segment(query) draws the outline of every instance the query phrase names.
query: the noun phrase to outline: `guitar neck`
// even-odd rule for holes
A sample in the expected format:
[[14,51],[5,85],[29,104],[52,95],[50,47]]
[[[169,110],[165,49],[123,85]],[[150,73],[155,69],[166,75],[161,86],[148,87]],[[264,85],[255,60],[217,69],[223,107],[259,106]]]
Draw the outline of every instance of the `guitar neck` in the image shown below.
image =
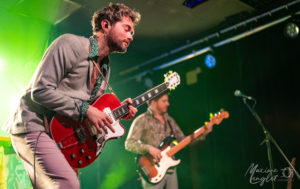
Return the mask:
[[[133,102],[131,105],[136,108],[137,108],[142,105],[149,100],[153,99],[155,97],[168,89],[166,84],[164,83],[162,83],[162,84],[158,86],[153,88],[141,95],[137,97],[132,100]],[[115,118],[118,119],[128,114],[129,110],[128,104],[124,104],[120,106],[112,111]]]
[[179,143],[175,146],[170,149],[167,153],[168,156],[171,157],[173,156],[182,149],[189,144],[195,139],[205,132],[205,128],[203,127],[202,127],[198,129],[193,133],[185,138]]

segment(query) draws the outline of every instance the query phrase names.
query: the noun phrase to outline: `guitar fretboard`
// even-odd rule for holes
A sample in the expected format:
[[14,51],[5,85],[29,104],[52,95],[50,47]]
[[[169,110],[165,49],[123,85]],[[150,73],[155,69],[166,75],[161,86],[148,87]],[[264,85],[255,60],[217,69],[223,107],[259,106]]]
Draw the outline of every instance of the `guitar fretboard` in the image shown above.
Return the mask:
[[167,153],[168,156],[171,157],[173,156],[182,149],[186,146],[192,141],[198,137],[205,132],[205,128],[203,127],[201,127],[192,134],[183,139],[180,143],[177,143],[179,144],[175,146],[170,149]]
[[[155,97],[168,89],[168,87],[167,89],[168,83],[164,83],[160,85],[151,89],[143,94],[139,96],[132,100],[133,101],[132,106],[136,108],[140,106],[149,100],[153,99]],[[118,119],[128,114],[129,110],[128,104],[123,104],[125,105],[122,105],[112,111],[115,118]]]

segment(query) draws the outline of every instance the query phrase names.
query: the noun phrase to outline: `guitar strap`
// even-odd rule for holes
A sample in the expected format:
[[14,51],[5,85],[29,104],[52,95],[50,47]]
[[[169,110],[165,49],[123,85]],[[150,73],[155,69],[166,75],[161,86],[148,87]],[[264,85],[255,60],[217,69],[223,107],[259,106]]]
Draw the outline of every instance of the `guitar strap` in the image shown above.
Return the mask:
[[[112,94],[116,95],[113,91],[111,87],[108,83],[106,79],[100,69],[95,61],[96,60],[91,59],[91,60],[93,63],[95,67],[100,74],[102,78],[105,82]],[[90,52],[88,48],[89,47],[87,47],[83,44],[84,47],[88,54],[90,53]]]
[[92,59],[92,61],[95,67],[100,74],[102,78],[105,82],[111,92],[111,93],[115,95],[115,94],[112,89],[110,85],[108,83],[106,79],[98,66],[96,62]]
[[173,129],[170,123],[169,119],[167,119],[167,124],[169,127],[171,131],[171,135],[175,136],[174,133]]

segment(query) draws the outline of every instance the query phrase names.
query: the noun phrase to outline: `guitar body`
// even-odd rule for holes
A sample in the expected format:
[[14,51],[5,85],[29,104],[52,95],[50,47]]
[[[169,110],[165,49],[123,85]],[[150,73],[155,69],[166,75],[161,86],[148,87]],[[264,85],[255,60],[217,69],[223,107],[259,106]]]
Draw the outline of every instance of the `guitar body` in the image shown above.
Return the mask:
[[59,115],[55,115],[55,117],[51,120],[50,125],[51,133],[54,140],[57,144],[62,152],[69,163],[73,168],[82,168],[90,164],[98,157],[102,150],[105,144],[109,140],[114,139],[122,137],[125,133],[124,127],[120,124],[119,120],[115,120],[110,111],[120,106],[120,103],[116,96],[111,94],[105,94],[95,101],[92,105],[93,106],[107,114],[113,121],[112,125],[115,130],[115,134],[108,129],[107,128],[108,133],[106,135],[103,130],[102,134],[99,134],[94,126],[90,125],[90,123],[86,119],[81,122],[76,122]]
[[177,166],[179,164],[181,160],[175,160],[171,157],[169,157],[167,153],[170,149],[170,145],[174,138],[170,136],[165,138],[159,148],[163,151],[161,153],[162,157],[159,162],[156,163],[151,155],[139,156],[138,156],[136,161],[138,168],[139,171],[142,175],[144,179],[148,182],[153,184],[158,183],[163,179],[166,173],[169,168]]

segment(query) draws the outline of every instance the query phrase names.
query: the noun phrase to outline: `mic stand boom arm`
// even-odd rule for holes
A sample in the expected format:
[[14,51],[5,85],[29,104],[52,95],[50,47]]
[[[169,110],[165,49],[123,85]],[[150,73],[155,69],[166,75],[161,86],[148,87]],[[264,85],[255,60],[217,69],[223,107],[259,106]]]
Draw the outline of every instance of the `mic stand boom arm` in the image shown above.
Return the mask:
[[[270,141],[272,142],[287,162],[294,172],[298,179],[299,180],[300,180],[300,176],[299,174],[291,163],[286,156],[277,143],[270,133],[265,127],[260,118],[253,108],[249,106],[249,105],[247,102],[247,98],[243,97],[243,101],[244,103],[255,118],[261,127],[265,135],[265,138],[263,142],[266,142],[268,156],[269,164],[271,171],[271,175],[273,179],[273,163],[271,151]],[[274,189],[274,181],[272,178],[272,188]]]

